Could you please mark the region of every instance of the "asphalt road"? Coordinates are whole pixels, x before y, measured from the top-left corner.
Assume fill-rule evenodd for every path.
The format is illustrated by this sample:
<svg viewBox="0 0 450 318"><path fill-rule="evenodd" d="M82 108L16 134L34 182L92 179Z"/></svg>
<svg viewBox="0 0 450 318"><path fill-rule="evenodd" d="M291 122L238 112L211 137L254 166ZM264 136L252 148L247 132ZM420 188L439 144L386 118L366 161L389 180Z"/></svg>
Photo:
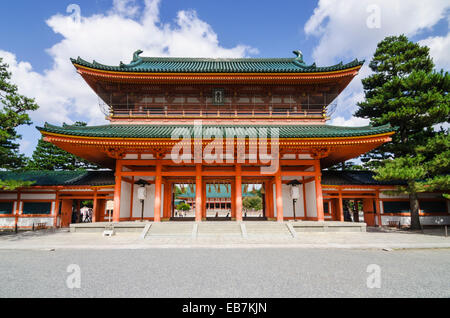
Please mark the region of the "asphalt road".
<svg viewBox="0 0 450 318"><path fill-rule="evenodd" d="M190 249L99 250L13 251L0 250L0 297L192 297L450 297L450 250L410 250L392 251L366 250L331 250L258 248L254 249ZM380 288L367 288L367 278L375 272L368 273L366 267L372 263L380 266ZM80 288L67 288L67 278L74 286L78 280L75 272L67 272L69 264L76 264L80 270Z"/></svg>

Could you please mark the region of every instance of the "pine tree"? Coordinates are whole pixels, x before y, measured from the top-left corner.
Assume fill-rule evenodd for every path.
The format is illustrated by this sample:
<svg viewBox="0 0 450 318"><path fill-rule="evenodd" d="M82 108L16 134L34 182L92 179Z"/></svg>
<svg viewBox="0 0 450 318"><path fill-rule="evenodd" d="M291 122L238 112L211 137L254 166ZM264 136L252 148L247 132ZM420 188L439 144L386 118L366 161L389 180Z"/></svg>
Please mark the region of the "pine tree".
<svg viewBox="0 0 450 318"><path fill-rule="evenodd" d="M19 153L19 145L18 141L22 137L17 132L16 127L23 125L30 125L31 121L28 112L38 109L38 106L34 100L18 93L18 87L11 83L11 74L8 70L8 66L0 56L0 169L14 170L23 168L27 161L27 159L24 155ZM30 186L32 182L16 180L0 180L0 189L12 190L24 186Z"/></svg>
<svg viewBox="0 0 450 318"><path fill-rule="evenodd" d="M28 112L38 109L38 106L33 99L29 98L18 93L18 87L10 82L11 74L8 70L8 65L4 63L2 58L0 57L0 138L0 168L5 169L15 169L23 167L26 161L24 155L19 153L19 145L17 141L22 137L17 133L16 128L22 125L30 125L31 121Z"/></svg>
<svg viewBox="0 0 450 318"><path fill-rule="evenodd" d="M73 170L96 169L99 167L62 149L50 143L45 141L41 138L38 142L37 146L33 153L32 158L29 163L27 169L32 170ZM82 122L76 122L73 126L86 126L86 123Z"/></svg>
<svg viewBox="0 0 450 318"><path fill-rule="evenodd" d="M438 124L448 122L450 118L450 98L448 94L450 83L450 77L448 73L443 71L437 72L433 70L434 66L427 47L419 45L408 40L405 35L388 37L379 43L373 58L369 66L374 73L362 81L365 93L365 101L358 103L359 108L354 116L370 119L372 125L376 126L389 123L397 129L392 138L392 142L385 144L363 156L363 160L369 168L378 168L376 177L380 180L390 180L394 179L407 181L408 186L403 189L410 195L411 217L411 227L415 229L420 228L417 192L422 190L417 181L427 176L425 167L419 167L423 162L417 154L419 147L427 145L428 140L435 137L437 133L432 127Z"/></svg>

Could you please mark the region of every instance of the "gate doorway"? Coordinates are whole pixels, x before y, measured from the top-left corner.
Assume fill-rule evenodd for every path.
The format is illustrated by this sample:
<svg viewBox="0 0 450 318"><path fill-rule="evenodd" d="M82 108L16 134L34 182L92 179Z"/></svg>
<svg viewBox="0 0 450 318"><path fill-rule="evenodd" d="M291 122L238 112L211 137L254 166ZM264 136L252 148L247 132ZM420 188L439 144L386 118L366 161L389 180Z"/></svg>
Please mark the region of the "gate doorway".
<svg viewBox="0 0 450 318"><path fill-rule="evenodd" d="M213 181L205 183L205 193L204 197L206 197L205 204L206 220L217 221L222 221L231 220L232 208L232 202L231 204L232 196L232 186L230 182L222 181Z"/></svg>
<svg viewBox="0 0 450 318"><path fill-rule="evenodd" d="M171 188L172 194L171 198L172 200L171 205L172 209L171 214L171 220L184 221L195 221L195 183L187 181L180 183L173 183Z"/></svg>
<svg viewBox="0 0 450 318"><path fill-rule="evenodd" d="M244 182L242 185L242 198L243 220L266 220L266 213L265 182L249 182Z"/></svg>

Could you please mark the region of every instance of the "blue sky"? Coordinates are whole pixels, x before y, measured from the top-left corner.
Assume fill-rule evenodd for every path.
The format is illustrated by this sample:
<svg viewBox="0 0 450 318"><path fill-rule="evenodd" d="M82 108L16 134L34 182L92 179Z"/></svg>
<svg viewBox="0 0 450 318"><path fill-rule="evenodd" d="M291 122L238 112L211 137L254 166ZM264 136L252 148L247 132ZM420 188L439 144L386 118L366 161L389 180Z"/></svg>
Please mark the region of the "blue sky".
<svg viewBox="0 0 450 318"><path fill-rule="evenodd" d="M386 36L404 33L413 40L429 46L437 67L448 70L450 63L449 2L441 0L420 1L382 0L271 1L263 0L227 1L205 0L123 0L41 1L18 0L8 2L8 9L0 11L0 55L10 64L14 82L18 84L21 92L37 99L41 109L32 114L33 126L20 128L23 138L21 150L27 155L31 154L39 137L34 125L41 125L46 121L55 124L83 120L93 125L106 123L99 109L96 97L74 70L68 58L80 56L86 59L116 65L121 61L128 62L137 48L144 49L144 55L154 55L228 57L291 57L294 49L301 49L307 63L316 62L320 65L348 62L356 58L369 60L378 42ZM329 123L340 125L365 125L367 121L352 117L356 104L363 96L360 79L370 73L366 63L361 72L338 99L338 108ZM74 11L66 12L71 3L80 7L80 17Z"/></svg>

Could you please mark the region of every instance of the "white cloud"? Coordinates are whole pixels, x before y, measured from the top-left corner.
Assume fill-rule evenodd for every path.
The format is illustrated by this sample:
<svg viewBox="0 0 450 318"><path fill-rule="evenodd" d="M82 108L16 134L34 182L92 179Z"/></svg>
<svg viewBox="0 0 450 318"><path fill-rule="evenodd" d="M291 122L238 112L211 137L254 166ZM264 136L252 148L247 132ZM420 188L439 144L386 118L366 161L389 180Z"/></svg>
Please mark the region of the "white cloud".
<svg viewBox="0 0 450 318"><path fill-rule="evenodd" d="M345 119L344 117L340 116L332 119L329 123L330 125L339 126L357 127L361 126L365 126L369 125L369 121L368 119L352 117L349 119Z"/></svg>
<svg viewBox="0 0 450 318"><path fill-rule="evenodd" d="M146 56L234 57L241 57L256 53L256 49L243 45L227 48L220 45L217 35L209 25L198 17L195 11L179 11L174 23L160 23L159 12L159 0L146 0L142 8L133 0L114 0L113 6L107 13L88 16L79 15L75 7L70 15L56 14L46 21L48 26L56 33L63 37L60 41L47 50L53 61L52 67L41 74L34 71L30 63L18 60L14 54L0 50L0 54L10 66L13 82L17 84L21 93L35 98L41 108L30 115L35 125L46 121L56 124L69 123L79 120L87 121L90 125L105 123L104 116L99 109L96 95L76 72L69 59L78 56L105 64L118 65L120 60L127 63L132 59L132 52L141 48ZM30 137L24 134L25 138Z"/></svg>
<svg viewBox="0 0 450 318"><path fill-rule="evenodd" d="M425 39L419 41L420 44L428 46L430 49L430 54L433 58L433 60L438 70L443 69L448 71L450 68L450 32L445 36L441 36L429 37Z"/></svg>
<svg viewBox="0 0 450 318"><path fill-rule="evenodd" d="M371 74L368 64L376 48L377 43L381 41L385 36L404 34L410 37L415 36L420 36L421 32L432 29L435 24L445 17L450 7L448 0L411 0L407 1L397 0L320 0L313 14L304 26L304 30L307 35L320 38L318 44L313 51L313 57L318 64L333 64L343 60L347 63L349 58L365 59L366 61L359 74L344 91L338 99L338 108L333 117L338 122L342 122L338 117L353 122L359 122L352 115L356 109L356 103L364 98L361 79ZM437 65L443 67L448 66L449 56L449 34L445 37L431 37L420 43L431 46L431 54ZM379 28L369 28L370 23L377 11L379 11ZM374 6L379 9L373 10Z"/></svg>

